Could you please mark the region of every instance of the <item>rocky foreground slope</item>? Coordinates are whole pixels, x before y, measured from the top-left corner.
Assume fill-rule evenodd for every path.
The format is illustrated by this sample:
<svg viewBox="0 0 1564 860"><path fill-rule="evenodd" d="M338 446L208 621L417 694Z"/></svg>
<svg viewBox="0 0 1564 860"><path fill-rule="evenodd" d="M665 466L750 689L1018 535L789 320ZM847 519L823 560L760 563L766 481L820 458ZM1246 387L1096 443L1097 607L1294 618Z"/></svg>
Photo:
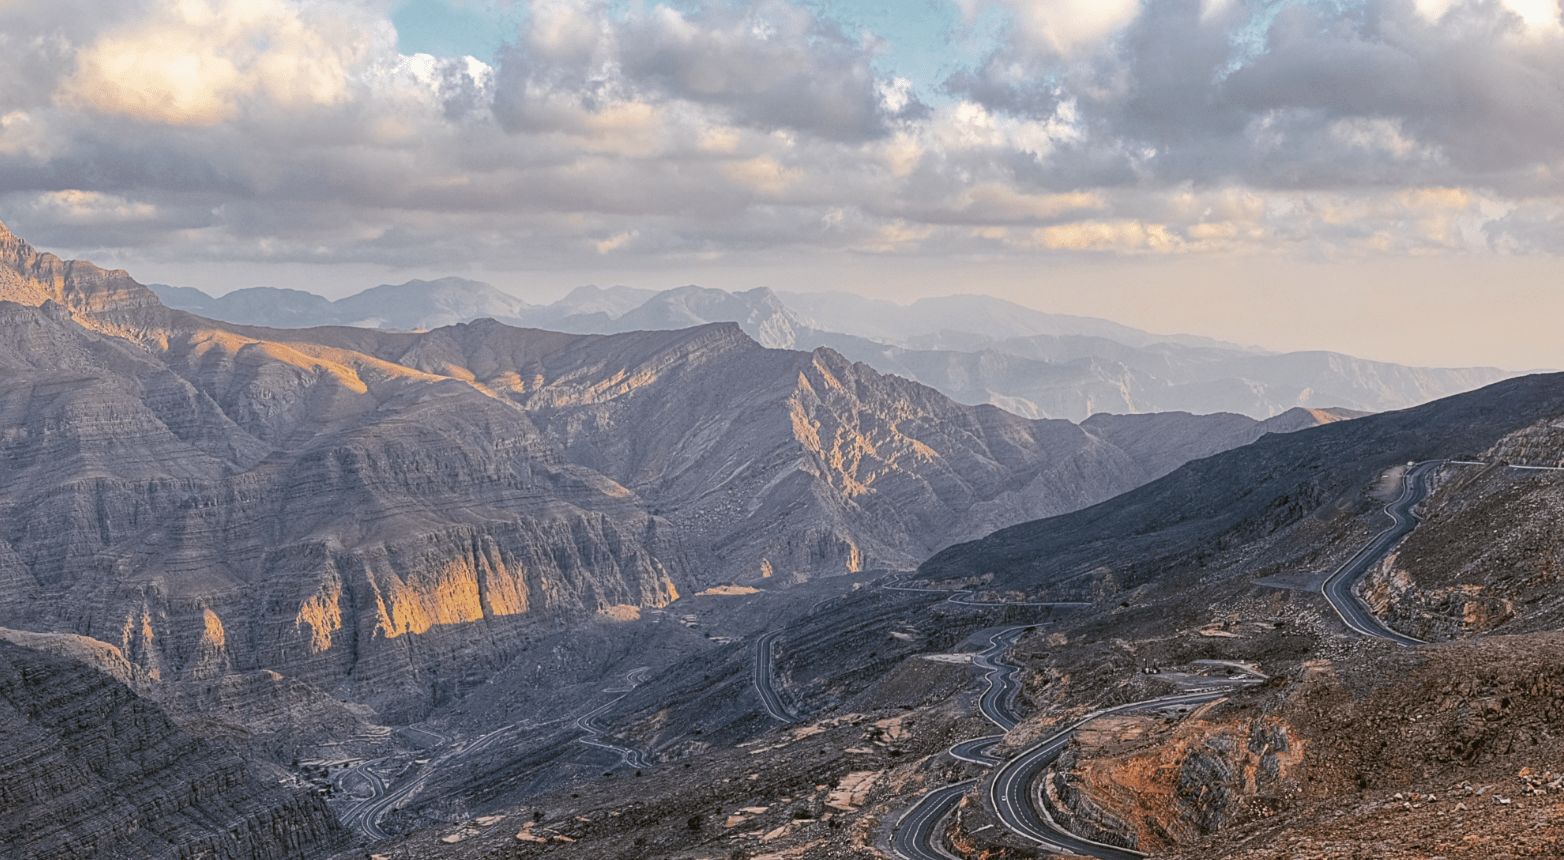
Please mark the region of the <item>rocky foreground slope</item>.
<svg viewBox="0 0 1564 860"><path fill-rule="evenodd" d="M237 755L181 731L158 706L87 664L0 640L0 857L28 860L79 858L231 858L235 860L276 860L324 857L348 841L323 799L299 786L279 782L277 773L264 774Z"/></svg>

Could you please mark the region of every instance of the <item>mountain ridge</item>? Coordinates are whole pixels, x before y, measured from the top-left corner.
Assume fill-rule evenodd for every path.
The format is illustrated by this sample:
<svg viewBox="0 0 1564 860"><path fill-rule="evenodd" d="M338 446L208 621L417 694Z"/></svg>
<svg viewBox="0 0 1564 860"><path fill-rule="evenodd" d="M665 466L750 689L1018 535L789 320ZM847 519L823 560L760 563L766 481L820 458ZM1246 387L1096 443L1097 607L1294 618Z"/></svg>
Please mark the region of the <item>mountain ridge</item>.
<svg viewBox="0 0 1564 860"><path fill-rule="evenodd" d="M1367 413L1407 407L1514 375L1495 368L1415 368L1322 351L1278 353L1191 335L1156 335L1106 320L1041 312L989 296L926 297L907 305L837 293L778 293L763 287L734 292L690 285L662 291L583 287L551 305L523 307L519 299L499 299L490 285L450 278L441 300L426 302L413 281L400 286L397 301L364 302L367 292L331 304L318 297L301 298L289 306L284 290L267 293L281 303L268 314L193 298L187 289L169 288L164 293L172 305L241 323L294 325L307 321L418 329L458 321L465 306L468 319L486 316L514 325L593 334L676 328L712 322L733 321L764 346L805 350L828 347L876 369L922 382L967 405L992 404L1027 417L1084 420L1095 413L1234 412L1263 420L1295 408L1344 408ZM459 302L450 294L464 290L468 296Z"/></svg>
<svg viewBox="0 0 1564 860"><path fill-rule="evenodd" d="M1409 461L1475 456L1514 432L1564 412L1564 374L1543 374L1511 379L1419 407L1323 425L1292 434L1264 436L1250 445L1186 463L1167 475L1107 502L1058 517L1033 521L1002 529L980 540L947 548L921 564L918 576L936 579L959 579L995 573L996 580L1020 588L1079 588L1111 541L1122 545L1114 552L1137 557L1130 569L1114 571L1120 587L1133 588L1158 571L1191 565L1189 554L1215 553L1220 546L1296 524L1309 511L1328 506L1333 499L1353 497L1381 471ZM1183 558L1163 557L1159 545L1182 545ZM1122 546L1140 547L1133 554Z"/></svg>

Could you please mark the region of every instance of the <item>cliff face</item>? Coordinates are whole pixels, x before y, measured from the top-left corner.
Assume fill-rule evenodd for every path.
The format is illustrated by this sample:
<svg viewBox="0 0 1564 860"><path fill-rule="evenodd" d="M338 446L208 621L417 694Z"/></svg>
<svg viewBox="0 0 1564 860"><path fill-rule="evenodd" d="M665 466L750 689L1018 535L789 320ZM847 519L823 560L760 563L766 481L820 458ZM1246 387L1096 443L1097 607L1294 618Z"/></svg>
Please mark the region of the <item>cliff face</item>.
<svg viewBox="0 0 1564 860"><path fill-rule="evenodd" d="M732 325L585 339L479 323L430 333L404 349L398 341L376 346L377 355L437 375L472 375L475 383L521 407L541 435L567 460L609 477L667 520L705 567L735 578L840 572L880 566L908 566L936 548L1030 514L1075 509L1143 482L1146 474L1119 450L1066 421L1029 421L994 408L962 406L926 387L849 362L827 349L809 353L764 349Z"/></svg>
<svg viewBox="0 0 1564 860"><path fill-rule="evenodd" d="M319 797L263 779L241 760L179 730L156 705L137 696L114 679L79 662L0 641L0 857L34 860L57 858L222 858L260 860L323 857L346 840L330 812Z"/></svg>
<svg viewBox="0 0 1564 860"><path fill-rule="evenodd" d="M208 331L168 332L169 351L148 356L136 343L88 330L57 305L0 307L0 363L11 371L0 385L0 421L6 427L0 471L0 576L6 580L3 624L85 634L113 643L154 678L213 678L230 671L272 668L334 690L352 675L350 694L388 702L428 689L420 669L462 643L430 637L417 649L388 646L398 638L436 628L478 624L463 637L499 643L516 632L503 621L536 610L593 610L618 604L662 605L676 592L660 556L669 552L645 513L603 477L558 461L518 411L459 382L377 366L355 367L310 358L287 347Z"/></svg>

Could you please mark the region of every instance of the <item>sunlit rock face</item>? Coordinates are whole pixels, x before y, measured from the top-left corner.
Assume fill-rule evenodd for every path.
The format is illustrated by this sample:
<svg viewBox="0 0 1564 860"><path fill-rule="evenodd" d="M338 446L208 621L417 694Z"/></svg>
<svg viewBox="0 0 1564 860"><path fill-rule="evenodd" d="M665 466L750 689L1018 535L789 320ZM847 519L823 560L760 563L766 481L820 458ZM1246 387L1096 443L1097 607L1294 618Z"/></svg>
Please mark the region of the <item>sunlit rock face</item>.
<svg viewBox="0 0 1564 860"><path fill-rule="evenodd" d="M418 333L351 328L265 329L219 323L167 308L127 275L37 253L0 227L0 550L0 626L86 635L111 644L153 681L203 680L268 669L377 708L384 719L414 719L428 706L444 666L503 652L543 621L625 616L716 584L910 566L941 548L1012 523L1081 508L1143 483L1188 451L1243 444L1260 432L1247 418L1179 419L1179 432L1092 432L1065 421L1027 420L991 406L963 406L924 386L882 374L827 349L804 352L765 348L731 323L603 336L520 329L487 319Z"/></svg>

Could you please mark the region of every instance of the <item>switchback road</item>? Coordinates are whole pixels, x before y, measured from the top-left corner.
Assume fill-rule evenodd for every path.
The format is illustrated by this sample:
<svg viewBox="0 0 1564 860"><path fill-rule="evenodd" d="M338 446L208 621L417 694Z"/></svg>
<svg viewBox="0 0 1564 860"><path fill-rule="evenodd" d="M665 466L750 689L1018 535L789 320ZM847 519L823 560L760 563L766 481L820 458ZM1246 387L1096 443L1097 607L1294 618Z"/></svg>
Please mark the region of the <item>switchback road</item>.
<svg viewBox="0 0 1564 860"><path fill-rule="evenodd" d="M953 746L947 752L956 759L989 766L999 764L1001 760L990 755L986 752L1002 740L1002 734L972 739Z"/></svg>
<svg viewBox="0 0 1564 860"><path fill-rule="evenodd" d="M908 860L947 860L952 856L941 847L936 831L939 823L954 807L973 780L969 779L928 792L897 821L891 839L893 851ZM1033 626L1019 625L999 629L989 636L988 647L974 656L973 664L985 669L987 686L979 701L979 711L1004 732L1018 724L1019 717L1014 710L1014 699L1020 685L1016 679L1017 667L1001 661L1003 653L1015 644ZM999 764L1000 760L986 753L1003 738L1002 734L971 739L954 745L947 752L956 759L987 766Z"/></svg>
<svg viewBox="0 0 1564 860"><path fill-rule="evenodd" d="M898 820L892 839L893 851L908 860L960 860L944 850L936 832L938 824L956 806L974 779L969 779L939 788L926 794Z"/></svg>
<svg viewBox="0 0 1564 860"><path fill-rule="evenodd" d="M1412 509L1428 495L1430 477L1444 462L1435 460L1415 464L1402 476L1403 490L1396 500L1386 505L1385 510L1393 524L1372 539L1339 569L1326 580L1321 590L1328 601L1349 628L1363 635L1410 647L1425 643L1419 640L1391 629L1378 619L1353 592L1354 585L1372 566L1380 561L1397 543L1414 529L1418 520Z"/></svg>
<svg viewBox="0 0 1564 860"><path fill-rule="evenodd" d="M380 820L393 808L423 786L436 771L460 759L485 750L514 735L520 724L511 724L488 732L461 748L450 751L430 762L389 789L381 777L372 770L368 761L344 772L337 777L339 788L349 776L362 778L371 788L371 796L348 810L340 819L345 828L360 830L369 841L382 841L392 837L380 827ZM628 673L625 688L613 688L603 691L621 694L612 700L576 720L575 725L587 734L577 740L587 745L618 753L622 764L639 769L650 766L644 753L636 749L612 744L602 740L604 730L596 724L597 718L626 695L650 673L650 668L642 667ZM446 744L451 740L431 731L419 729L423 733L440 738Z"/></svg>
<svg viewBox="0 0 1564 860"><path fill-rule="evenodd" d="M1080 837L1060 827L1031 796L1031 787L1043 769L1055 760L1080 727L1097 718L1115 713L1203 704L1227 696L1232 686L1246 682L1238 682L1226 688L1183 693L1106 708L1093 712L1029 748L993 770L984 787L983 796L987 805L1007 829L1048 849L1067 854L1080 854L1108 860L1137 860L1145 855L1135 851L1097 842Z"/></svg>
<svg viewBox="0 0 1564 860"><path fill-rule="evenodd" d="M1258 683L1258 677L1230 681L1221 688L1182 693L1096 710L1003 763L986 752L1001 739L1001 735L964 741L948 750L954 758L985 765L998 765L985 779L983 799L1004 827L1048 850L1090 856L1108 860L1137 860L1145 855L1135 851L1097 842L1077 836L1058 825L1030 795L1031 788L1044 768L1051 764L1082 726L1105 715L1132 711L1195 706L1226 697L1234 687ZM973 780L967 780L928 792L898 820L891 838L892 851L906 860L947 860L952 856L941 847L937 832L940 822L955 806Z"/></svg>
<svg viewBox="0 0 1564 860"><path fill-rule="evenodd" d="M651 671L650 667L641 667L628 673L626 677L627 687L611 688L603 692L619 693L619 696L576 720L575 726L588 734L576 740L584 744L617 753L622 764L639 770L649 766L649 762L642 751L631 747L626 747L610 743L603 740L605 729L597 725L596 721L598 717L625 697L631 691L642 682Z"/></svg>
<svg viewBox="0 0 1564 860"><path fill-rule="evenodd" d="M988 648L974 656L973 664L987 670L985 676L988 686L979 701L980 712L1003 731L1007 732L1019 723L1020 717L1014 712L1014 703L1019 687L1016 677L1018 667L1002 661L1002 654L1019 640L1024 632L1036 627L1022 625L1002 629L991 635Z"/></svg>
<svg viewBox="0 0 1564 860"><path fill-rule="evenodd" d="M774 719L787 723L793 723L797 718L775 689L773 673L774 669L774 641L783 631L775 631L764 634L757 640L754 667L754 685L768 714Z"/></svg>

